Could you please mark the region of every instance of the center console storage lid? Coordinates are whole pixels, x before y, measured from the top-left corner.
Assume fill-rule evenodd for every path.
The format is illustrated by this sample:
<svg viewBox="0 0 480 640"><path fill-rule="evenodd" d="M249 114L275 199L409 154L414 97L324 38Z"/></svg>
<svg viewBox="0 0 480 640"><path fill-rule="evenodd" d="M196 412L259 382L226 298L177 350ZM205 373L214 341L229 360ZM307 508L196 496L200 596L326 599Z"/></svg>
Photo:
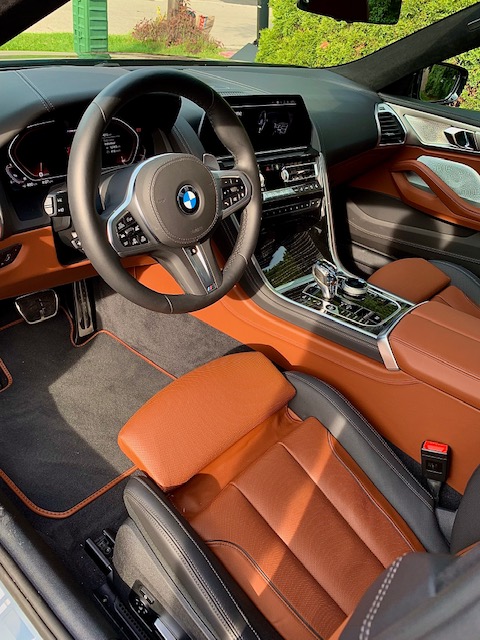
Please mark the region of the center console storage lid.
<svg viewBox="0 0 480 640"><path fill-rule="evenodd" d="M399 296L416 304L430 299L448 286L451 280L446 274L430 262L421 258L406 258L389 263L378 270L368 279L369 283Z"/></svg>
<svg viewBox="0 0 480 640"><path fill-rule="evenodd" d="M480 323L479 319L437 302L429 302L416 308L402 319L393 331L389 339L392 351L401 370L424 382L433 386L475 407L480 409Z"/></svg>

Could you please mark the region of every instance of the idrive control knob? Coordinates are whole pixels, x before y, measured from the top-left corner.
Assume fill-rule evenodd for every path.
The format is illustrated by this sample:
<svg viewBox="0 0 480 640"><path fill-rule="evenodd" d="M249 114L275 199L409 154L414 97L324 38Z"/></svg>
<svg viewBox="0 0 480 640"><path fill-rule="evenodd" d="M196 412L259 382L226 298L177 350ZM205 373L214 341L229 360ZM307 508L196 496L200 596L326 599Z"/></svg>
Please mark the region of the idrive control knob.
<svg viewBox="0 0 480 640"><path fill-rule="evenodd" d="M358 278L347 278L344 282L342 289L343 293L351 297L360 297L364 296L367 292L367 284L365 280Z"/></svg>

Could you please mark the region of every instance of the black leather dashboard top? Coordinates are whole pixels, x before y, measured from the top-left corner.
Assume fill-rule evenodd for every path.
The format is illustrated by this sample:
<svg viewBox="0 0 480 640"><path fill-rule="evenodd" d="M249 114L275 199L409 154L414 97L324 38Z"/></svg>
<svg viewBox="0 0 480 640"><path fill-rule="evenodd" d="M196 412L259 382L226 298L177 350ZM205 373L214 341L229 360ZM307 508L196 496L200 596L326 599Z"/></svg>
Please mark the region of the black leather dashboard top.
<svg viewBox="0 0 480 640"><path fill-rule="evenodd" d="M375 146L378 136L374 115L374 105L381 100L378 95L331 71L311 69L237 65L191 67L180 65L176 67L194 75L224 95L281 94L299 94L303 96L311 118L319 134L328 164L334 164ZM10 142L15 135L33 121L50 116L58 108L90 100L110 82L131 70L117 66L95 66L56 65L52 66L0 71L0 91L3 99L0 108L0 148ZM202 115L193 106L187 104L182 112L195 128Z"/></svg>

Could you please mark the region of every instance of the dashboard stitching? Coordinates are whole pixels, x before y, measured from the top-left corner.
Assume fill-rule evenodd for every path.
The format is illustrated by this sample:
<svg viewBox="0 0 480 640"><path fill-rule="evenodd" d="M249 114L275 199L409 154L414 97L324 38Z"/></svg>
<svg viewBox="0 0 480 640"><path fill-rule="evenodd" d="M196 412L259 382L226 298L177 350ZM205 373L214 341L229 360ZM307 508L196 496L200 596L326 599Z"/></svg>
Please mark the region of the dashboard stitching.
<svg viewBox="0 0 480 640"><path fill-rule="evenodd" d="M186 153L190 153L190 149L188 145L187 141L183 133L177 125L172 126L172 130L178 138L180 138L183 147L183 151Z"/></svg>
<svg viewBox="0 0 480 640"><path fill-rule="evenodd" d="M93 103L99 110L103 119L104 123L107 123L107 117L103 109L99 103L95 101L93 101Z"/></svg>
<svg viewBox="0 0 480 640"><path fill-rule="evenodd" d="M16 70L15 72L38 96L41 99L42 103L47 111L54 111L54 106L51 102L47 97L43 95L36 85L20 70Z"/></svg>
<svg viewBox="0 0 480 640"><path fill-rule="evenodd" d="M248 85L235 80L228 79L228 84L235 85L247 89L251 92L252 90L257 91L262 94L266 94L270 93L257 87ZM196 73L225 82L227 82L226 79L221 76L213 74L208 73L204 71L197 71Z"/></svg>

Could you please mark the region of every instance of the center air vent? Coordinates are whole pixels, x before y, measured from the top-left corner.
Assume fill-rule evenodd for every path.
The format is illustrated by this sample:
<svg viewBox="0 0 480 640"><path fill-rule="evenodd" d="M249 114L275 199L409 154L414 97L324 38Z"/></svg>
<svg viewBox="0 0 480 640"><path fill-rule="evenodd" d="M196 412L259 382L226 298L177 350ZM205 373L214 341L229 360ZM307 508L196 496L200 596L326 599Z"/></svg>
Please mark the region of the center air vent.
<svg viewBox="0 0 480 640"><path fill-rule="evenodd" d="M376 117L379 129L379 146L402 144L405 142L406 136L406 131L401 121L394 111L386 104L379 104L376 108Z"/></svg>

